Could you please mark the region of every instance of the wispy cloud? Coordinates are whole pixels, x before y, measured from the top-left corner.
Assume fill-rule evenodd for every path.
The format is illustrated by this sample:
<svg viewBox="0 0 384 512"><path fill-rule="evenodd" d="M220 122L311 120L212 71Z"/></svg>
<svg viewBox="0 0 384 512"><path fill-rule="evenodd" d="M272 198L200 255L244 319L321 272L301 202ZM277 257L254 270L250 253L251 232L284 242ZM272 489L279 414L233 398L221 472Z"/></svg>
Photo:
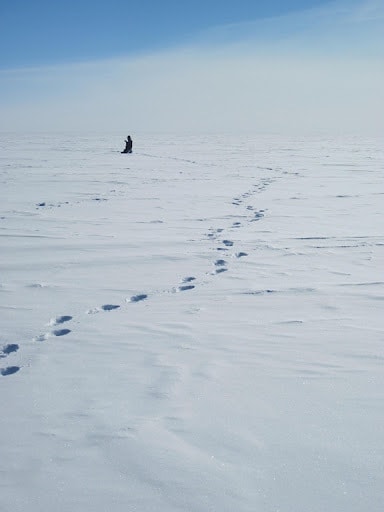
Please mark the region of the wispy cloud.
<svg viewBox="0 0 384 512"><path fill-rule="evenodd" d="M382 0L347 0L333 2L325 5L280 16L241 23L230 24L213 28L200 35L200 41L202 45L207 44L219 46L224 44L235 43L244 45L248 44L258 51L270 53L294 51L302 55L315 52L328 55L331 48L335 54L340 53L353 55L362 45L365 49L369 45L373 54L384 55L384 46L375 44L379 40L383 43L384 13L384 5Z"/></svg>
<svg viewBox="0 0 384 512"><path fill-rule="evenodd" d="M381 65L384 17L381 2L372 1L335 3L325 9L316 9L278 18L216 28L185 47L151 55L38 69L4 71L0 73L2 118L0 128L6 130L96 129L106 131L116 130L205 131L242 131L298 133L317 132L333 133L350 132L376 133L384 129L384 109L381 92L384 86L384 71Z"/></svg>

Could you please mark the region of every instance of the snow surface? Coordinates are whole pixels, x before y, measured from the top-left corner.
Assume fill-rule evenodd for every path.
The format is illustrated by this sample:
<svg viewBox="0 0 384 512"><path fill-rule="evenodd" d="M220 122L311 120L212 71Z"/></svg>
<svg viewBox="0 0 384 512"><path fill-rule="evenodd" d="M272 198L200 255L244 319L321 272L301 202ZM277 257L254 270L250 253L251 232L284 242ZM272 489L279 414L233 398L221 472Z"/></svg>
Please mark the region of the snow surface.
<svg viewBox="0 0 384 512"><path fill-rule="evenodd" d="M354 138L204 137L134 137L134 154L121 156L124 136L2 135L1 144L0 394L0 512L127 512L378 512L384 510L384 375L383 370L384 240L381 215L383 207L383 151L379 140Z"/></svg>

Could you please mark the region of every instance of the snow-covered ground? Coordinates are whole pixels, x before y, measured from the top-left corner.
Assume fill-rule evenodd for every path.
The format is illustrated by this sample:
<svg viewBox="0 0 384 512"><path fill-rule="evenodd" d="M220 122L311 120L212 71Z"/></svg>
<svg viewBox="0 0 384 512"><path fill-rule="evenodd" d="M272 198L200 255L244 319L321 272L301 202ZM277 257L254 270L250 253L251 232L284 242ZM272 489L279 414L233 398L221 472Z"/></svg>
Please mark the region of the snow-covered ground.
<svg viewBox="0 0 384 512"><path fill-rule="evenodd" d="M134 154L122 156L123 136L5 135L0 136L1 201L0 348L0 512L378 512L384 510L384 320L383 151L379 140L354 138L204 137L134 137Z"/></svg>

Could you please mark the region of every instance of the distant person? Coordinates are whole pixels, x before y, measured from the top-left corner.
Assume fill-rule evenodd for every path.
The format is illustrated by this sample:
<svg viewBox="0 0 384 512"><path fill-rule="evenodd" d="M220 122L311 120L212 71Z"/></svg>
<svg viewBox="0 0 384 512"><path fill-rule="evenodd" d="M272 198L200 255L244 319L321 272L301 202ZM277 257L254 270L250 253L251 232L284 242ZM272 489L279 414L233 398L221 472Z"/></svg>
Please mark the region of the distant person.
<svg viewBox="0 0 384 512"><path fill-rule="evenodd" d="M127 139L125 141L126 146L125 147L124 151L120 152L123 153L132 153L132 144L133 146L132 140L130 135L128 135Z"/></svg>

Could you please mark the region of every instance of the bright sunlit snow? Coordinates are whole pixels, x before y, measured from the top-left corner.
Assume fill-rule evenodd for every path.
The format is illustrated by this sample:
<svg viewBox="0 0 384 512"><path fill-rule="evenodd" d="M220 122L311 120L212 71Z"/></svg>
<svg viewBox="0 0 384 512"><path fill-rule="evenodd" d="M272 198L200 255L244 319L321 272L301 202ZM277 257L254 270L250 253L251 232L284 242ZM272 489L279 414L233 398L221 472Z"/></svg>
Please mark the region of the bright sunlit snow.
<svg viewBox="0 0 384 512"><path fill-rule="evenodd" d="M382 512L384 504L383 355L384 241L381 215L383 208L383 151L379 140L356 138L206 137L134 136L133 154L122 156L124 133L118 136L1 135L0 394L0 512Z"/></svg>

